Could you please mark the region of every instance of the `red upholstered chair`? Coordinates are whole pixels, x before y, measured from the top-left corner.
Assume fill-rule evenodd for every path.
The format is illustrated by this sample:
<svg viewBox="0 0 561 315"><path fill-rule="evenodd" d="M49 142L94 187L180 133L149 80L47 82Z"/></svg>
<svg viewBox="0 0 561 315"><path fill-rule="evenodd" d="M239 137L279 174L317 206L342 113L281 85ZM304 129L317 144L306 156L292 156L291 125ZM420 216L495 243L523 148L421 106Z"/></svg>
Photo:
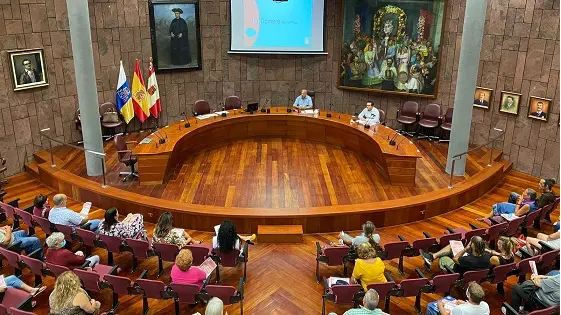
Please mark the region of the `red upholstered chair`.
<svg viewBox="0 0 561 315"><path fill-rule="evenodd" d="M329 266L333 266L344 265L344 274L346 275L345 257L349 254L350 250L349 246L326 246L322 249L319 243L320 242L316 242L316 280L318 284L320 280L319 270L319 266L320 262L327 264Z"/></svg>
<svg viewBox="0 0 561 315"><path fill-rule="evenodd" d="M58 224L54 224L56 230L64 235L65 240L70 243L74 241L74 233L72 229L72 227L64 225Z"/></svg>
<svg viewBox="0 0 561 315"><path fill-rule="evenodd" d="M507 222L507 227L499 234L510 237L512 236L519 235L518 230L521 227L525 220L525 216L522 216Z"/></svg>
<svg viewBox="0 0 561 315"><path fill-rule="evenodd" d="M461 281L465 289L469 283L473 281L477 283L481 283L482 282L486 279L490 272L488 268L483 270L478 270L466 271L462 276L462 277Z"/></svg>
<svg viewBox="0 0 561 315"><path fill-rule="evenodd" d="M519 312L514 309L511 305L506 302L503 302L503 304L506 309L506 314L509 315L517 315L521 314L530 315L550 315L559 314L559 306L553 306L548 308L537 310L532 311L528 313Z"/></svg>
<svg viewBox="0 0 561 315"><path fill-rule="evenodd" d="M427 238L423 238L415 240L402 251L402 255L400 258L400 262L398 266L401 274L403 271L403 257L414 257L420 255L419 250L422 250L426 252L430 252L430 250L433 246L438 245L436 238L432 237ZM398 234L398 238L402 241L407 241L404 237Z"/></svg>
<svg viewBox="0 0 561 315"><path fill-rule="evenodd" d="M442 293L446 296L449 295L452 287L458 280L460 277L460 273L452 273L450 274L440 274L433 277L433 279L429 280L425 287L422 291L426 293ZM414 269L420 278L426 278L419 268Z"/></svg>
<svg viewBox="0 0 561 315"><path fill-rule="evenodd" d="M53 274L55 278L59 276L63 273L67 271L70 271L70 269L64 266L53 264L47 262L46 265L49 271L49 272Z"/></svg>
<svg viewBox="0 0 561 315"><path fill-rule="evenodd" d="M194 244L192 245L188 245L182 248L188 249L190 250L192 254L193 260L192 264L196 266L198 266L203 263L210 254L211 250L211 247L209 246L198 244Z"/></svg>
<svg viewBox="0 0 561 315"><path fill-rule="evenodd" d="M393 278L389 272L385 272L385 276L388 282L384 283L375 283L367 285L367 289L375 289L379 296L379 301L385 300L384 312L389 313L390 301L390 292L396 289L396 284Z"/></svg>
<svg viewBox="0 0 561 315"><path fill-rule="evenodd" d="M439 120L441 116L441 109L440 105L436 104L428 104L425 108L424 112L421 113L419 123L418 123L420 127L422 132L418 136L419 139L428 138L428 140L439 139L439 137L435 136L437 127L439 126ZM429 130L432 135L425 134L425 132L429 133Z"/></svg>
<svg viewBox="0 0 561 315"><path fill-rule="evenodd" d="M0 315L5 314L12 314L8 310L14 308L26 311L32 311L32 296L28 293L23 290L18 289L14 288L7 288L3 294L0 294L1 298L0 307Z"/></svg>
<svg viewBox="0 0 561 315"><path fill-rule="evenodd" d="M169 262L175 262L175 259L179 252L179 248L175 245L163 243L153 243L154 249L158 257L159 263L159 268L158 277L160 277L164 270L163 263L164 261Z"/></svg>
<svg viewBox="0 0 561 315"><path fill-rule="evenodd" d="M86 256L90 256L91 254L92 249L96 247L100 244L99 248L103 246L98 242L98 238L96 234L92 231L84 229L78 228L75 229L76 234L76 238L80 241L81 245L85 247L85 251L84 252Z"/></svg>
<svg viewBox="0 0 561 315"><path fill-rule="evenodd" d="M135 271L138 265L138 258L145 259L157 255L152 248L150 242L145 240L126 238L125 243L131 248L133 256L133 271Z"/></svg>
<svg viewBox="0 0 561 315"><path fill-rule="evenodd" d="M238 96L228 96L225 100L224 106L223 109L224 110L241 109L242 107L242 103Z"/></svg>
<svg viewBox="0 0 561 315"><path fill-rule="evenodd" d="M17 217L28 227L28 235L31 236L35 235L35 230L34 226L36 225L33 221L32 214L18 208L14 208L14 212Z"/></svg>
<svg viewBox="0 0 561 315"><path fill-rule="evenodd" d="M417 278L415 279L404 279L397 285L395 289L389 292L390 295L398 297L416 297L415 302L415 309L419 312L421 311L420 300L421 295L421 291L429 282L427 278Z"/></svg>
<svg viewBox="0 0 561 315"><path fill-rule="evenodd" d="M238 283L237 291L234 286L212 285L207 285L204 290L206 294L209 298L214 297L218 298L226 305L231 305L236 303L240 303L240 309L241 315L243 315L243 301L244 297L243 292L243 288L244 282L242 277Z"/></svg>
<svg viewBox="0 0 561 315"><path fill-rule="evenodd" d="M329 300L333 301L336 304L354 304L358 299L357 295L362 289L361 285L356 284L344 285L334 285L330 288L328 285L328 281L327 278L324 278L324 285L325 291L323 295L322 311L322 315L325 315L326 301Z"/></svg>
<svg viewBox="0 0 561 315"><path fill-rule="evenodd" d="M209 102L205 100L197 100L194 105L193 112L193 114L194 116L207 114L211 113L211 110Z"/></svg>
<svg viewBox="0 0 561 315"><path fill-rule="evenodd" d="M187 284L171 283L168 288L172 289L166 293L174 298L175 314L178 315L180 314L180 303L184 303L194 305L192 304L197 304L200 300L199 294L200 292L199 288L197 284Z"/></svg>
<svg viewBox="0 0 561 315"><path fill-rule="evenodd" d="M518 283L523 283L526 279L526 274L531 273L532 273L532 271L530 265L530 261L534 261L537 264L539 260L540 256L537 255L532 257L526 258L519 261L516 266L516 270L518 271L518 275L519 279L518 278Z"/></svg>
<svg viewBox="0 0 561 315"><path fill-rule="evenodd" d="M442 122L440 126L441 132L441 136L439 140L439 142L448 142L451 140L449 139L452 126L453 108L448 108L444 116L443 116L441 120Z"/></svg>
<svg viewBox="0 0 561 315"><path fill-rule="evenodd" d="M387 122L386 119L386 114L384 110L380 109L378 109L380 117L379 116L380 120L380 124L385 126Z"/></svg>
<svg viewBox="0 0 561 315"><path fill-rule="evenodd" d="M211 258L217 263L216 272L216 282L219 283L220 279L220 266L225 267L237 267L239 263L244 265L243 279L245 283L247 276L248 247L248 243L245 243L241 251L236 249L233 250L227 253L222 252L219 248L213 249Z"/></svg>
<svg viewBox="0 0 561 315"><path fill-rule="evenodd" d="M164 282L157 280L152 280L140 278L135 281L135 285L141 290L143 297L143 314L147 314L149 309L148 302L148 298L161 300L174 298L168 294L170 288L164 284ZM141 274L141 276L146 276L146 271Z"/></svg>
<svg viewBox="0 0 561 315"><path fill-rule="evenodd" d="M419 117L419 106L417 102L412 101L408 101L403 104L401 109L397 111L397 121L402 124L403 128L404 129L398 130L399 133L404 134L411 136L415 136L415 132L413 129Z"/></svg>
<svg viewBox="0 0 561 315"><path fill-rule="evenodd" d="M113 265L114 261L114 257L113 254L116 253L122 253L124 250L123 240L120 238L103 234L99 234L98 247L105 248L108 252L108 265Z"/></svg>
<svg viewBox="0 0 561 315"><path fill-rule="evenodd" d="M525 236L529 235L528 234L528 228L532 227L534 223L535 220L540 217L543 209L541 208L525 215L524 217L525 219L521 226L521 233Z"/></svg>
<svg viewBox="0 0 561 315"><path fill-rule="evenodd" d="M116 129L121 126L125 125L123 119L117 109L115 105L111 102L107 102L99 105L99 112L101 123L102 129L106 132L103 132L104 134L109 133L109 135L102 136L108 140L113 138L116 134ZM126 126L125 131L126 133Z"/></svg>
<svg viewBox="0 0 561 315"><path fill-rule="evenodd" d="M502 295L504 295L504 291L503 282L507 280L508 277L515 274L517 264L513 262L513 263L497 266L492 269L492 273L490 274L488 279L490 283L497 285L497 292Z"/></svg>
<svg viewBox="0 0 561 315"><path fill-rule="evenodd" d="M15 216L15 209L16 207L8 203L0 202L0 207L5 215L7 219L11 219L13 223L12 225L12 229L15 230L19 229L19 222L18 217Z"/></svg>
<svg viewBox="0 0 561 315"><path fill-rule="evenodd" d="M399 258L398 268L399 272L403 275L403 253L410 244L406 241L400 241L398 242L391 242L384 245L383 250L378 256L383 260L391 260L397 258Z"/></svg>
<svg viewBox="0 0 561 315"><path fill-rule="evenodd" d="M12 307L10 307L9 314L14 315L35 315L35 313L22 310Z"/></svg>
<svg viewBox="0 0 561 315"><path fill-rule="evenodd" d="M103 265L98 264L94 267L92 271L77 268L72 271L80 278L83 288L88 291L98 292L104 288L108 288L108 287L103 280L105 275L109 274L112 275L117 275L118 265L113 266Z"/></svg>
<svg viewBox="0 0 561 315"><path fill-rule="evenodd" d="M447 228L447 232L451 234L460 233L461 233L462 237L462 241L465 247L467 245L473 236L478 236L483 237L487 229L483 228L479 228L475 226L470 223L472 230L468 230L463 228L458 228L450 229L452 228Z"/></svg>
<svg viewBox="0 0 561 315"><path fill-rule="evenodd" d="M43 282L42 277L46 272L47 267L46 266L41 260L28 256L24 255L21 255L20 257L23 264L28 267L35 276L35 287L39 287Z"/></svg>
<svg viewBox="0 0 561 315"><path fill-rule="evenodd" d="M137 161L137 157L133 156L132 150L128 149L128 144L137 143L134 141L126 141L122 135L116 135L114 141L115 147L117 151L118 155L119 162L122 163L126 166L130 167L130 172L120 172L118 176L125 176L123 182L130 178L139 177L135 169L135 165Z"/></svg>
<svg viewBox="0 0 561 315"><path fill-rule="evenodd" d="M33 220L36 222L46 235L47 237L49 236L55 231L54 226L48 219L38 216L33 215Z"/></svg>
<svg viewBox="0 0 561 315"><path fill-rule="evenodd" d="M559 249L554 249L556 250L549 251L542 254L538 262L538 267L540 271L540 274L546 274L552 270L554 269L554 263L555 261L557 266L559 264L558 263L560 251ZM539 242L542 246L542 251L543 251L545 243L543 242Z"/></svg>
<svg viewBox="0 0 561 315"><path fill-rule="evenodd" d="M104 279L106 283L113 292L112 305L112 310L114 310L118 307L119 303L119 295L129 295L142 294L141 290L137 287L135 285L129 278L110 274L104 275ZM143 277L141 274L141 278L145 278L145 274ZM147 270L143 271L147 273Z"/></svg>
<svg viewBox="0 0 561 315"><path fill-rule="evenodd" d="M484 240L486 240L491 248L495 248L495 242L507 227L508 226L508 222L505 222L493 225L488 228L483 236Z"/></svg>

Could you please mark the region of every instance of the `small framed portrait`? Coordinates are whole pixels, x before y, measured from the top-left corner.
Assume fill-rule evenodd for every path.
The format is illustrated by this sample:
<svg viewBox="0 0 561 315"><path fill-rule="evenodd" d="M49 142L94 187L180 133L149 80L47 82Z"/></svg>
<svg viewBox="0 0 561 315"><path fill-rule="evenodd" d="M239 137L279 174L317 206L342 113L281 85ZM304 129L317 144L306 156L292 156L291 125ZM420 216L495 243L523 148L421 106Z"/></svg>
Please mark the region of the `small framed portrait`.
<svg viewBox="0 0 561 315"><path fill-rule="evenodd" d="M198 0L151 0L149 3L150 27L151 32L152 54L155 68L157 72L166 71L175 71L198 70L202 69L201 52L200 25L199 18L199 4Z"/></svg>
<svg viewBox="0 0 561 315"><path fill-rule="evenodd" d="M491 89L480 87L476 87L474 97L474 101L473 106L486 109L490 109L489 108L490 103L491 105L492 99L493 90Z"/></svg>
<svg viewBox="0 0 561 315"><path fill-rule="evenodd" d="M43 48L37 48L35 49L31 49L8 51L8 56L10 61L14 87L14 91L15 91L40 87L48 85L46 67L44 61Z"/></svg>
<svg viewBox="0 0 561 315"><path fill-rule="evenodd" d="M552 101L551 99L543 98L532 96L530 96L529 102L528 117L534 119L540 120L546 122L548 121L549 116L550 106Z"/></svg>
<svg viewBox="0 0 561 315"><path fill-rule="evenodd" d="M520 106L521 94L512 92L502 91L501 94L501 98L500 103L499 112L511 114L516 115L518 115L519 107Z"/></svg>

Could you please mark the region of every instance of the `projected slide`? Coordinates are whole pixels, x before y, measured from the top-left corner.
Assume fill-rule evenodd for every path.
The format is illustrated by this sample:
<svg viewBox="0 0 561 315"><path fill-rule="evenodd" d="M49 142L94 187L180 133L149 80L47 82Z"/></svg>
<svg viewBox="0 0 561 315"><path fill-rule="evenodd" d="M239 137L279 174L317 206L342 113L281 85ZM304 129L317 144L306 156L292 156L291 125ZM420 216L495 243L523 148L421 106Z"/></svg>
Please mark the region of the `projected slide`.
<svg viewBox="0 0 561 315"><path fill-rule="evenodd" d="M231 51L259 51L263 52L276 51L280 52L285 51L323 51L323 0L293 0L283 1L261 0L231 0L232 24L232 36Z"/></svg>

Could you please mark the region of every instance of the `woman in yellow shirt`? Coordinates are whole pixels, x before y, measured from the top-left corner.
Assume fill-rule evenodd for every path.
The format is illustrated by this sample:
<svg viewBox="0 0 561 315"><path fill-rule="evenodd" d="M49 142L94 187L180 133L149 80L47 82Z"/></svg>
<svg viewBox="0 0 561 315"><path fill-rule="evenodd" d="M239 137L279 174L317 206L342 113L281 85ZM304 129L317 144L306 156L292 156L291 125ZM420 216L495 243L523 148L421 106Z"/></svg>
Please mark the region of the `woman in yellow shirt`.
<svg viewBox="0 0 561 315"><path fill-rule="evenodd" d="M367 285L374 283L383 283L387 282L384 274L385 266L382 260L376 256L376 250L371 246L369 242L364 242L357 248L358 259L356 259L352 275L352 282L357 284L359 280L365 291L367 291Z"/></svg>

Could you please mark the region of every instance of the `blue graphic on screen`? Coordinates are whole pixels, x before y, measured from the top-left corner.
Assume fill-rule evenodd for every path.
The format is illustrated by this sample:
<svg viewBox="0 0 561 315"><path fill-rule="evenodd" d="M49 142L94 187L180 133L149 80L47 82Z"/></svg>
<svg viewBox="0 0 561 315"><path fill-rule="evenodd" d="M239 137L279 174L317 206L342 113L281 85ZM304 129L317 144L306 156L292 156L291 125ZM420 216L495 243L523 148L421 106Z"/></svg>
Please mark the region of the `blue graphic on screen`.
<svg viewBox="0 0 561 315"><path fill-rule="evenodd" d="M246 0L244 13L245 27L244 35L246 42L250 46L255 48L276 46L277 47L308 47L311 45L312 25L312 0L304 0L281 2L276 2L269 0ZM256 7L248 8L248 6L256 5Z"/></svg>

